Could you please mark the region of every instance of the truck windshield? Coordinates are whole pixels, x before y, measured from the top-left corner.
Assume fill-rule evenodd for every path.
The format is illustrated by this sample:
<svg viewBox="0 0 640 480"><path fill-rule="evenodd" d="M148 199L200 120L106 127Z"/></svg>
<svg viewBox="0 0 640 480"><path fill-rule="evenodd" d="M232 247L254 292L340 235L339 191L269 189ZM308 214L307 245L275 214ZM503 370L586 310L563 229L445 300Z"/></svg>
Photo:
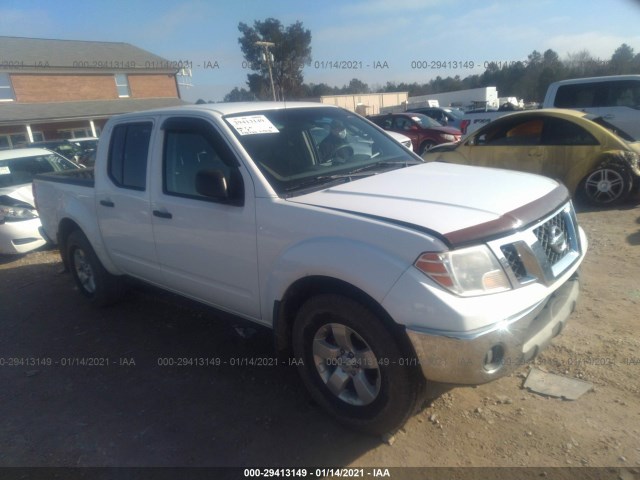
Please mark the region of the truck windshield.
<svg viewBox="0 0 640 480"><path fill-rule="evenodd" d="M241 114L227 115L225 119L240 142L277 193L281 196L292 196L310 187L322 187L326 182L345 181L403 166L422 163L421 159L387 136L360 116L343 110L327 107L310 107L260 111Z"/></svg>
<svg viewBox="0 0 640 480"><path fill-rule="evenodd" d="M52 154L48 155L40 155L25 157L4 159L0 160L0 188L9 187L31 183L35 175L39 174L65 170L77 169L79 166L57 154Z"/></svg>

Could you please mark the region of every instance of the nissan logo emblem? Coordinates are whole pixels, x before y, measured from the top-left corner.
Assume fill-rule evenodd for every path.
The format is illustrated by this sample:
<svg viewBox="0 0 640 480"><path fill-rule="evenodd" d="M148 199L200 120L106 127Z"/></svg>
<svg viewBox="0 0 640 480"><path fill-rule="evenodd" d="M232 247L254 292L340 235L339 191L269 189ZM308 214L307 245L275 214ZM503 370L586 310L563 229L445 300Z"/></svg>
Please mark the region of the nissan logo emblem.
<svg viewBox="0 0 640 480"><path fill-rule="evenodd" d="M548 229L549 237L549 245L554 252L558 254L564 253L568 249L567 238L565 233L558 225L553 225Z"/></svg>

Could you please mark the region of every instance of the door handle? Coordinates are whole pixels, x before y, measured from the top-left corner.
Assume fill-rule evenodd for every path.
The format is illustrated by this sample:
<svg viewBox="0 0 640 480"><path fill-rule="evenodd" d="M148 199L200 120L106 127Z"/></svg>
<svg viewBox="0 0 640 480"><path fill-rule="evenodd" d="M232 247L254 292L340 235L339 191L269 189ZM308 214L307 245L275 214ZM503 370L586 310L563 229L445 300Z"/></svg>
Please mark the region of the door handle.
<svg viewBox="0 0 640 480"><path fill-rule="evenodd" d="M157 217L166 219L170 219L172 218L172 214L171 213L158 210L153 210L153 215Z"/></svg>
<svg viewBox="0 0 640 480"><path fill-rule="evenodd" d="M109 200L100 200L100 205L107 207L111 207L111 208L115 207L115 203Z"/></svg>

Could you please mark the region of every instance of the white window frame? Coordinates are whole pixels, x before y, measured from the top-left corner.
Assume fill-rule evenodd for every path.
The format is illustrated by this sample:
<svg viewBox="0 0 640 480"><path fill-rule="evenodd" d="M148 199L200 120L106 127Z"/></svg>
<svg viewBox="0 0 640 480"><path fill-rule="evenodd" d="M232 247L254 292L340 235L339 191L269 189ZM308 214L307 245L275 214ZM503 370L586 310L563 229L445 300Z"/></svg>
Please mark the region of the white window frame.
<svg viewBox="0 0 640 480"><path fill-rule="evenodd" d="M86 127L80 127L61 129L57 131L59 137L67 139L90 137L94 136L90 126ZM96 133L95 137L99 136L100 131L100 127L95 127Z"/></svg>
<svg viewBox="0 0 640 480"><path fill-rule="evenodd" d="M13 132L7 133L0 134L0 138L7 140L8 148L11 149L15 148L21 144L19 140L17 144L12 137L24 136L27 143L29 142L28 132ZM44 135L42 131L32 131L32 136L33 134L34 141L44 141ZM0 151L1 150L7 147L0 147Z"/></svg>
<svg viewBox="0 0 640 480"><path fill-rule="evenodd" d="M0 91L4 92L7 91L9 92L10 98L5 98L2 96L0 96L0 102L10 102L15 101L15 93L12 84L10 75L7 73L0 73ZM2 80L6 77L6 82Z"/></svg>
<svg viewBox="0 0 640 480"><path fill-rule="evenodd" d="M126 98L130 97L130 88L127 74L115 74L114 76L119 98Z"/></svg>

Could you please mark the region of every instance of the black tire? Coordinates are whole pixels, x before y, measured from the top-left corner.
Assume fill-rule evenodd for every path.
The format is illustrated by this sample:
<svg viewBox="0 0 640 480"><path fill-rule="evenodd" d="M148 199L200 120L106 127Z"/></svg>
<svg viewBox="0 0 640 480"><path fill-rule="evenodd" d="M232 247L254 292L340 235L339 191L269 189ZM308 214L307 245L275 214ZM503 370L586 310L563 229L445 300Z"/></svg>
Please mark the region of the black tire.
<svg viewBox="0 0 640 480"><path fill-rule="evenodd" d="M614 205L619 203L626 199L631 191L633 184L633 178L629 169L617 164L609 164L607 165L602 165L597 169L593 171L584 178L580 185L580 193L583 200L589 204L594 206L603 207Z"/></svg>
<svg viewBox="0 0 640 480"><path fill-rule="evenodd" d="M66 251L69 267L74 280L82 295L89 299L92 304L99 307L107 306L115 302L122 296L122 280L106 271L94 251L85 235L77 229L69 235L66 244Z"/></svg>
<svg viewBox="0 0 640 480"><path fill-rule="evenodd" d="M423 392L424 380L412 356L403 351L393 334L369 309L349 298L332 294L323 294L311 298L299 309L293 329L293 348L303 382L316 402L344 425L371 434L379 435L392 432L400 428L415 411Z"/></svg>
<svg viewBox="0 0 640 480"><path fill-rule="evenodd" d="M427 141L422 144L421 144L419 153L417 153L421 156L434 146L435 146L435 143L430 141Z"/></svg>

